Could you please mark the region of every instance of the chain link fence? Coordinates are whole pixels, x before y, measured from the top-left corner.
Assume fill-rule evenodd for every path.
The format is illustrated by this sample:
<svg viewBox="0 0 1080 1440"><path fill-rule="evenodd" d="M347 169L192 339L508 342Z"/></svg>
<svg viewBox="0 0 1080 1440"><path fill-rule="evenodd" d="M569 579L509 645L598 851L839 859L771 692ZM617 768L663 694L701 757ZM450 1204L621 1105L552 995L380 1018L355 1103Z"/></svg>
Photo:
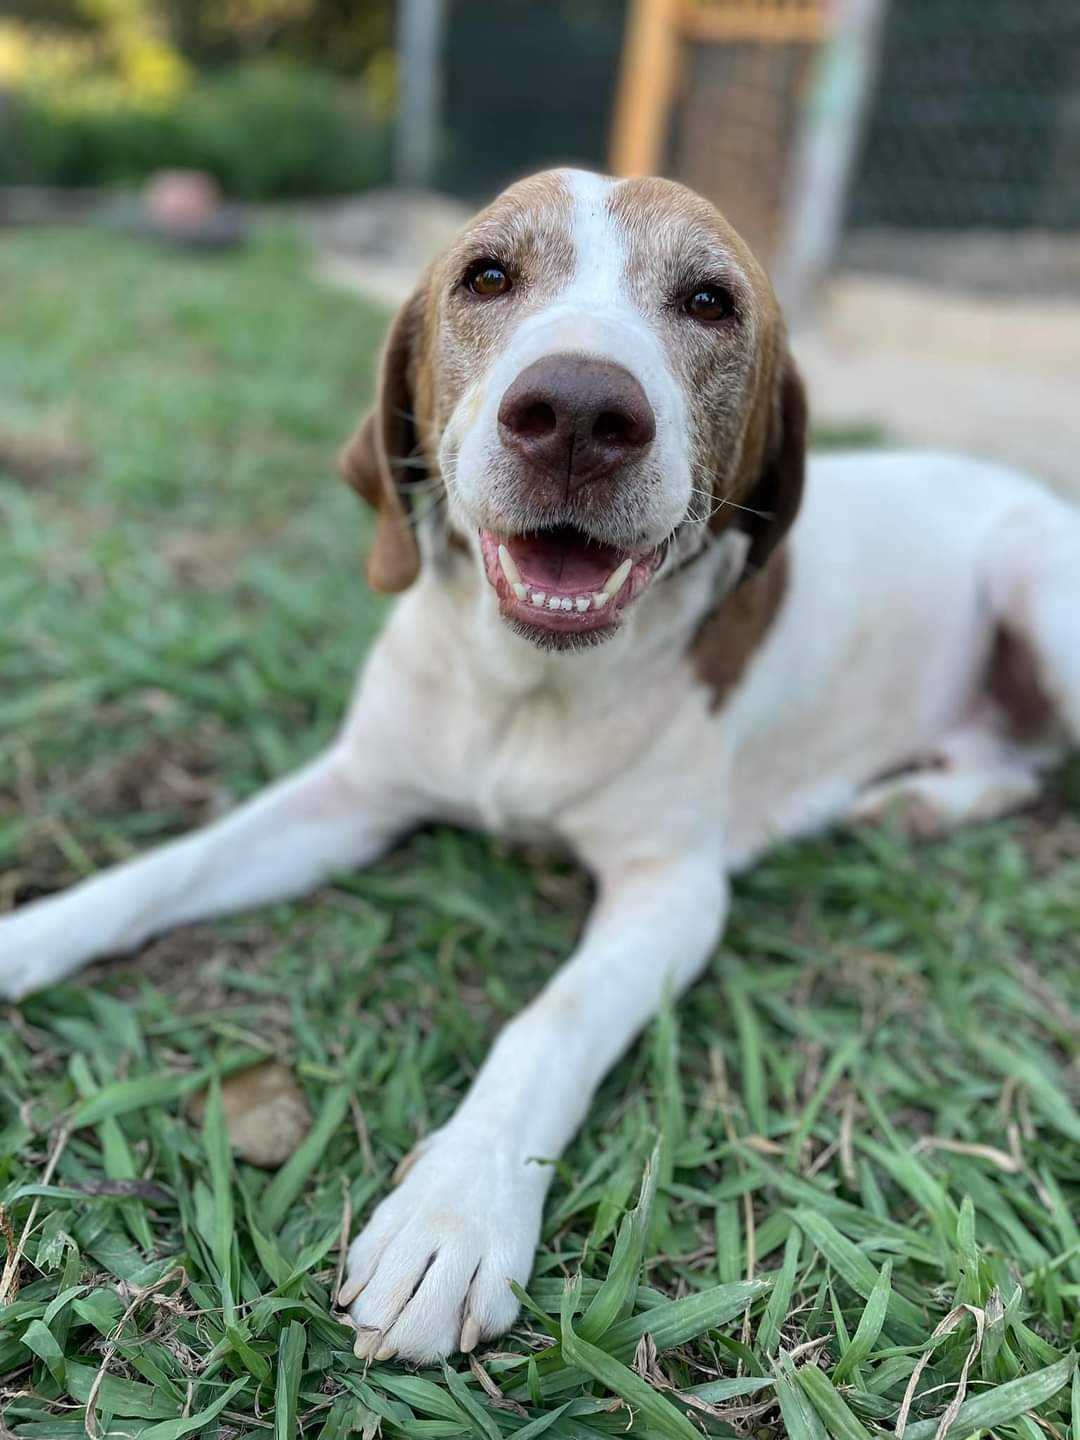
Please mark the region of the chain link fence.
<svg viewBox="0 0 1080 1440"><path fill-rule="evenodd" d="M970 291L1039 295L1080 294L1080 4L1071 0L894 0L886 12L877 76L848 199L840 264L848 268L911 276Z"/></svg>

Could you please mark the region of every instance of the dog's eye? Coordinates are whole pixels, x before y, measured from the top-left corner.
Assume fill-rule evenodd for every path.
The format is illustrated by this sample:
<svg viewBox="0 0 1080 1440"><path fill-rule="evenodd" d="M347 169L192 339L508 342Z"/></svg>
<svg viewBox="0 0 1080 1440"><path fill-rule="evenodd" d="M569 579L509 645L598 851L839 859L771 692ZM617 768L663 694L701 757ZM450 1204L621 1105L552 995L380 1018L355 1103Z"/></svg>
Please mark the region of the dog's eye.
<svg viewBox="0 0 1080 1440"><path fill-rule="evenodd" d="M736 315L735 301L730 291L719 285L703 285L696 288L687 295L683 303L684 313L700 323L714 324L730 320Z"/></svg>
<svg viewBox="0 0 1080 1440"><path fill-rule="evenodd" d="M511 280L504 267L498 263L489 259L485 259L472 265L465 275L465 287L473 294L483 298L489 298L507 293L511 288Z"/></svg>

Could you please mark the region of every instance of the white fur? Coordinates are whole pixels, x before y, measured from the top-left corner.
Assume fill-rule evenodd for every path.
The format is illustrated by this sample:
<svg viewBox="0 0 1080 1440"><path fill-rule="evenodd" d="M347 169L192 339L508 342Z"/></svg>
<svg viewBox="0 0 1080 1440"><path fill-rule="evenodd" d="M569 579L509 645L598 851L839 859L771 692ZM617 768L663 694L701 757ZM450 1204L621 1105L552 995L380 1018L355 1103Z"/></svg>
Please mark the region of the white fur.
<svg viewBox="0 0 1080 1440"><path fill-rule="evenodd" d="M564 287L519 324L493 365L464 394L444 432L440 453L441 470L447 479L451 514L468 534L474 533L483 512L491 475L501 457L497 418L501 397L524 369L544 356L562 354L584 355L621 364L638 380L651 404L657 428L649 465L660 477L646 521L650 542L657 544L673 531L686 513L692 486L686 399L673 373L659 333L630 301L625 281L626 253L622 234L605 207L615 181L573 169L562 173L572 195L571 235L575 260Z"/></svg>
<svg viewBox="0 0 1080 1440"><path fill-rule="evenodd" d="M518 1309L508 1282L527 1282L551 1166L580 1123L599 1079L653 1015L666 987L682 990L705 966L727 914L727 876L780 839L901 804L924 826L997 813L1035 793L1038 769L1062 748L1028 751L1004 741L979 686L996 627L1007 623L1031 645L1074 744L1080 740L1080 516L1027 480L991 465L932 455L866 454L813 461L804 508L790 538L791 584L779 616L734 693L716 710L690 659L691 639L738 542L720 544L683 572L656 582L603 647L575 653L541 652L500 623L493 591L476 567L427 567L399 603L368 662L339 740L325 757L210 828L0 919L0 994L14 998L68 975L91 957L133 947L168 926L303 893L333 871L370 862L394 837L426 817L442 817L508 834L566 841L599 880L599 901L574 956L499 1038L455 1117L425 1144L397 1190L379 1205L351 1249L345 1290L361 1354L427 1361L505 1330ZM647 327L621 311L611 241L590 182L576 181L579 267L560 305L526 323L511 342L508 375L573 325L638 369L679 453L680 401L667 397ZM483 474L484 407L459 457L459 476ZM932 757L945 768L877 785L882 773Z"/></svg>

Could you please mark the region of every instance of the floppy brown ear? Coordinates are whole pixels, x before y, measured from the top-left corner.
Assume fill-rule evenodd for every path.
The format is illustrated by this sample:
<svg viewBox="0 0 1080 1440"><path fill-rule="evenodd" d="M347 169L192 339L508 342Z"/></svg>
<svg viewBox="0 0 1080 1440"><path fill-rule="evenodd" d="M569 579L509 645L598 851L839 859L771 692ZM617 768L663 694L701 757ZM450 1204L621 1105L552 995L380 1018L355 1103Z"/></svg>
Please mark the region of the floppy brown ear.
<svg viewBox="0 0 1080 1440"><path fill-rule="evenodd" d="M754 513L745 516L742 527L752 540L746 563L748 574L761 569L772 552L788 532L797 514L803 493L806 455L808 410L804 384L791 356L785 354L780 361L770 408L771 412L759 476L739 502Z"/></svg>
<svg viewBox="0 0 1080 1440"><path fill-rule="evenodd" d="M369 583L377 592L396 593L407 588L419 573L420 555L405 498L419 449L415 419L415 377L423 306L422 291L418 291L405 303L394 320L382 352L374 408L344 448L339 463L343 478L376 512L374 539L364 568Z"/></svg>

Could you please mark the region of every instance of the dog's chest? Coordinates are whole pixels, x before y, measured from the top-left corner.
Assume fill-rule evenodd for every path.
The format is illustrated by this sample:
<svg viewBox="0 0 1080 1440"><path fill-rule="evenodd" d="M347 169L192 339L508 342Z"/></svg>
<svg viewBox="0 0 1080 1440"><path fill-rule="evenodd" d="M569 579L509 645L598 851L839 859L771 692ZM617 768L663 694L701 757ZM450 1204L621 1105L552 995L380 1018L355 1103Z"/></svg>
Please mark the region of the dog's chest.
<svg viewBox="0 0 1080 1440"><path fill-rule="evenodd" d="M597 711L580 696L568 696L565 692L539 689L501 705L462 706L448 725L429 779L455 813L486 829L518 838L553 838L559 835L562 815L639 763L647 735L641 716L618 718L613 706Z"/></svg>
<svg viewBox="0 0 1080 1440"><path fill-rule="evenodd" d="M670 658L648 660L630 647L621 658L615 650L539 657L511 635L451 623L447 607L434 607L423 593L405 598L372 655L363 686L364 731L375 721L376 732L350 736L357 749L380 750L420 801L424 812L519 838L566 838L561 819L570 811L654 765L657 738L671 723L690 681Z"/></svg>

